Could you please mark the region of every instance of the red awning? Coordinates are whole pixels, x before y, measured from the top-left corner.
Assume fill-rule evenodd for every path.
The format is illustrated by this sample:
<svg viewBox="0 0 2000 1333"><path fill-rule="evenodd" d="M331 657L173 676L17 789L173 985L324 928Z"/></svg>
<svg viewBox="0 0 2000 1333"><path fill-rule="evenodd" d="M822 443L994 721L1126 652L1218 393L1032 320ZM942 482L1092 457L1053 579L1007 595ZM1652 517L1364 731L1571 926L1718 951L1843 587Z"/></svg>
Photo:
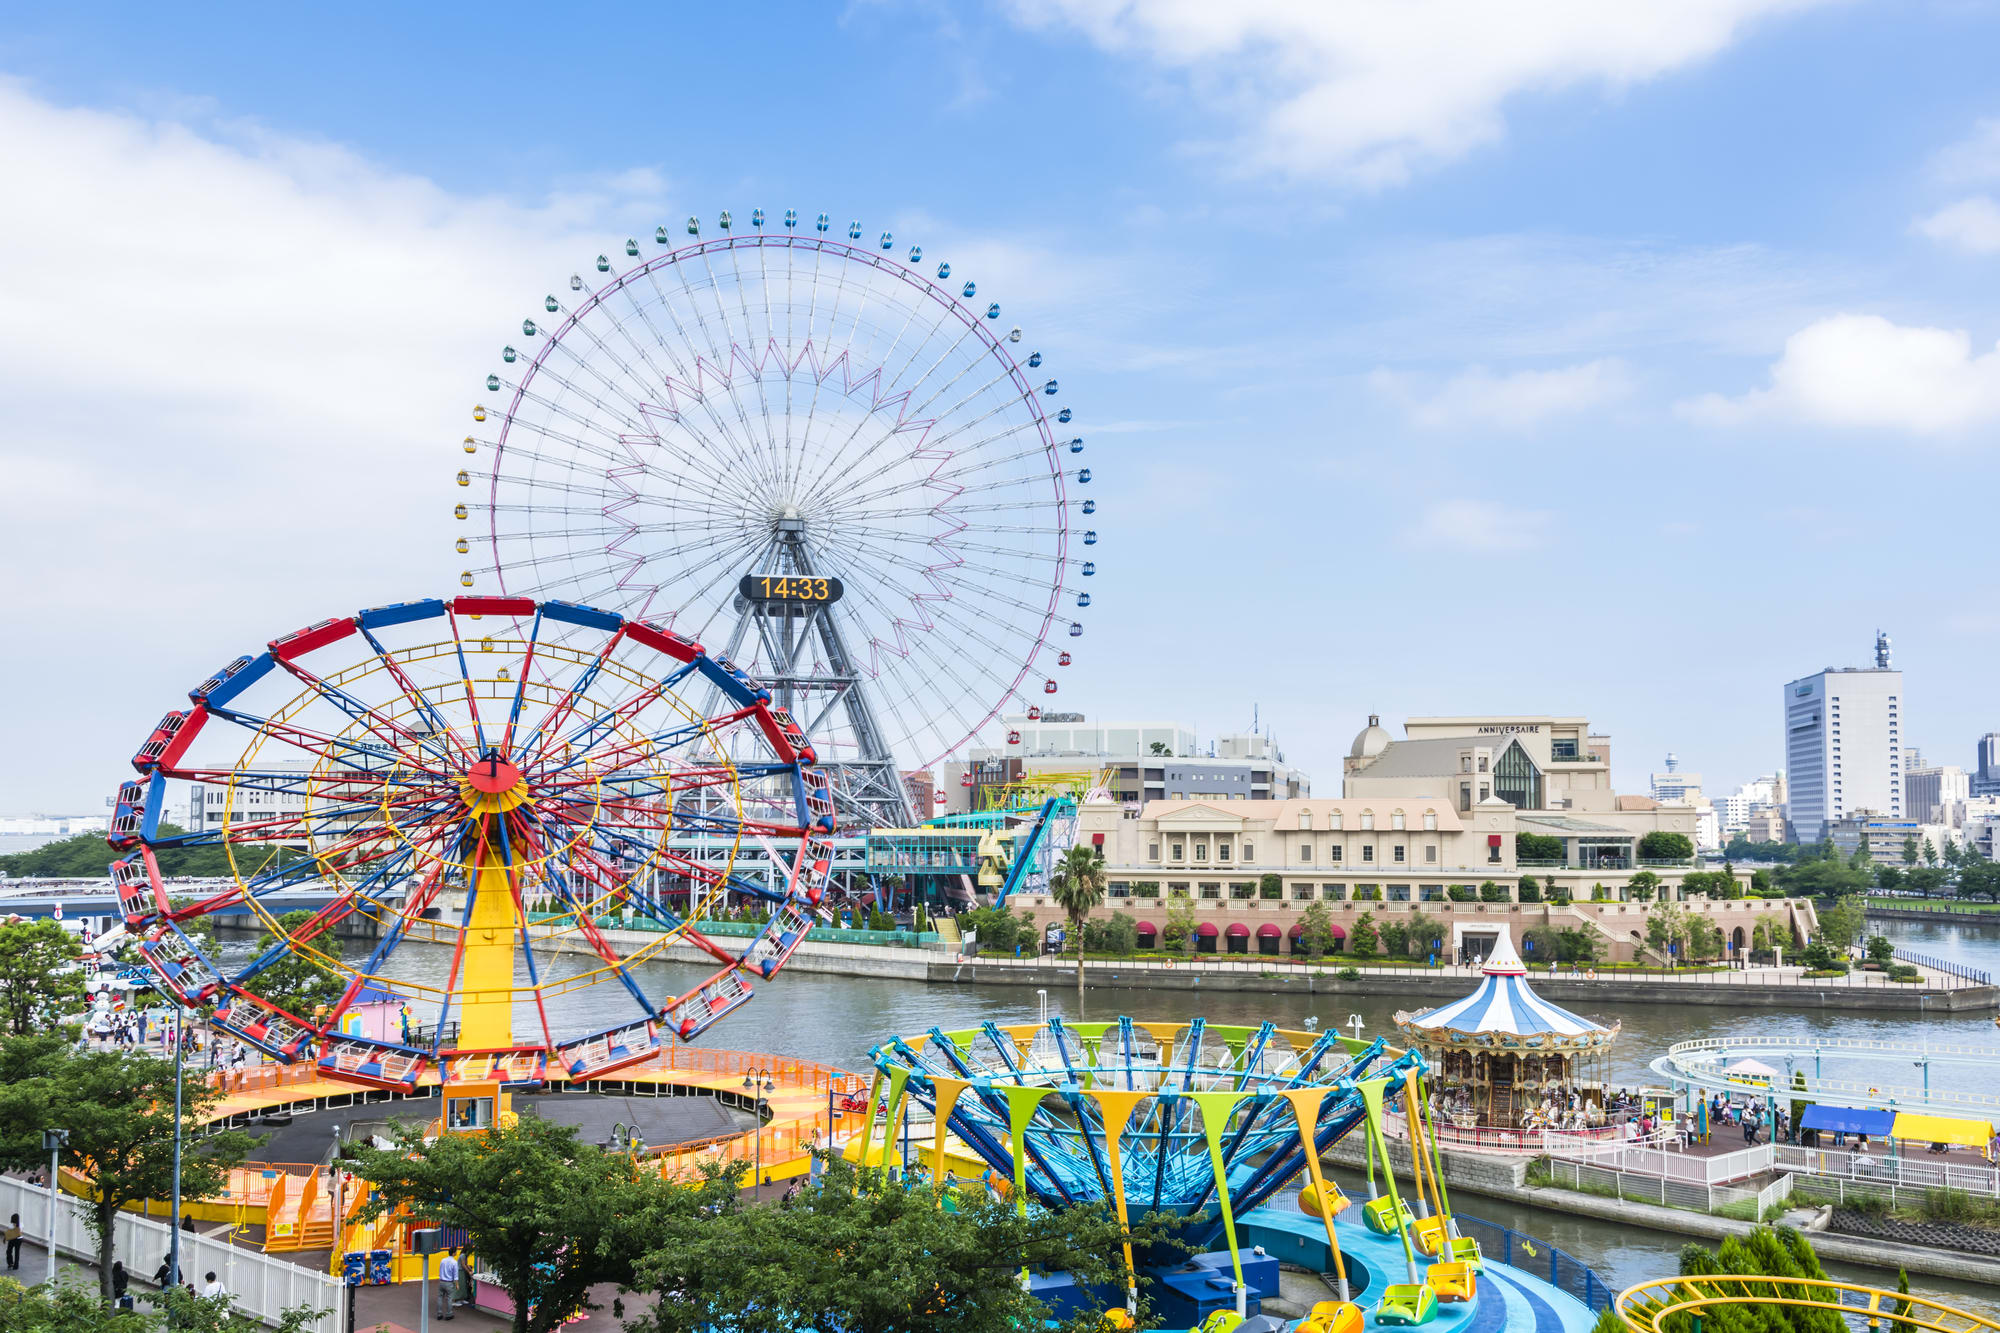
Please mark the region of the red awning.
<svg viewBox="0 0 2000 1333"><path fill-rule="evenodd" d="M1141 921L1136 924L1135 933L1139 935L1153 936L1158 937L1158 929L1152 922Z"/></svg>
<svg viewBox="0 0 2000 1333"><path fill-rule="evenodd" d="M1293 924L1288 933L1288 936L1295 939L1301 937L1303 933L1303 922L1298 922Z"/></svg>
<svg viewBox="0 0 2000 1333"><path fill-rule="evenodd" d="M1247 938L1250 933L1247 925L1240 923L1231 923L1227 928L1225 934L1229 937L1235 938L1240 937Z"/></svg>
<svg viewBox="0 0 2000 1333"><path fill-rule="evenodd" d="M1217 928L1213 922L1204 921L1198 925L1196 933L1198 937L1211 938L1217 935Z"/></svg>
<svg viewBox="0 0 2000 1333"><path fill-rule="evenodd" d="M1257 934L1259 938L1280 938L1284 932L1274 923L1263 923L1258 929Z"/></svg>

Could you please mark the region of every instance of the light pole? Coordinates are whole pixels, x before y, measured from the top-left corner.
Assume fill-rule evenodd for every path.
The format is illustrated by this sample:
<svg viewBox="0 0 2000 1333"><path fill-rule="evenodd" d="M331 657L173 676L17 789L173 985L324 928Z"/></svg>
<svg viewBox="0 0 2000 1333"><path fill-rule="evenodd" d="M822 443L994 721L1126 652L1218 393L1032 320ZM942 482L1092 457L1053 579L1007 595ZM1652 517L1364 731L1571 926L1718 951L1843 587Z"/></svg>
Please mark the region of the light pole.
<svg viewBox="0 0 2000 1333"><path fill-rule="evenodd" d="M47 1240L47 1282L52 1285L55 1279L57 1258L56 1245L58 1176L60 1151L68 1136L68 1130L50 1128L44 1130L44 1147L48 1149L50 1156Z"/></svg>
<svg viewBox="0 0 2000 1333"><path fill-rule="evenodd" d="M184 1045L182 1029L185 1019L185 1011L176 998L173 1033L175 1068L174 1132L172 1162L172 1204L170 1216L169 1284L179 1285L181 1272L181 1186L183 1098L182 1094Z"/></svg>
<svg viewBox="0 0 2000 1333"><path fill-rule="evenodd" d="M761 1163L762 1142L764 1127L763 1112L764 1096L775 1089L775 1083L770 1079L768 1069L759 1069L745 1075L742 1086L753 1091L753 1114L756 1118L755 1171L752 1187L760 1192L763 1185Z"/></svg>

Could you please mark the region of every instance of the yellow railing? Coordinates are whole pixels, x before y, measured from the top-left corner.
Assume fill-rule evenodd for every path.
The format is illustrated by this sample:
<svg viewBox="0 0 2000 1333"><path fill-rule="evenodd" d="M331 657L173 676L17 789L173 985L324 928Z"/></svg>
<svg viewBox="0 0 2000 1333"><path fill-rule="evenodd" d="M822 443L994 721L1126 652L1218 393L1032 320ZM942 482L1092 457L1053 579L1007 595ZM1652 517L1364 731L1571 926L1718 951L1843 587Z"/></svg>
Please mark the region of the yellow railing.
<svg viewBox="0 0 2000 1333"><path fill-rule="evenodd" d="M1869 1329L1921 1329L1936 1333L1997 1333L2000 1322L1921 1296L1823 1279L1719 1275L1657 1279L1628 1288L1619 1295L1613 1307L1628 1326L1643 1333L1661 1333L1668 1317L1681 1314L1698 1316L1706 1309L1744 1305L1825 1310L1865 1318Z"/></svg>

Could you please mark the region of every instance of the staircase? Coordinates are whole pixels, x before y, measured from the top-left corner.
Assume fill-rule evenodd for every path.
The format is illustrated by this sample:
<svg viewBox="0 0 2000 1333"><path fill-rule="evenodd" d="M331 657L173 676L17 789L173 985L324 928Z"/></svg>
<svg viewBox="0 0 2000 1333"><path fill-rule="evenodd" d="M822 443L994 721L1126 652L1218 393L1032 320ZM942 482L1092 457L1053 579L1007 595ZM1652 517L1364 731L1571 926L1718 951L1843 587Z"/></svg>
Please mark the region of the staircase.
<svg viewBox="0 0 2000 1333"><path fill-rule="evenodd" d="M281 1172L273 1180L267 1203L264 1250L268 1253L328 1248L333 1246L334 1230L331 1201L322 1191L322 1173L316 1170L307 1176L298 1178Z"/></svg>
<svg viewBox="0 0 2000 1333"><path fill-rule="evenodd" d="M932 923L942 942L949 946L955 953L962 942L962 936L955 917L939 915L933 918Z"/></svg>

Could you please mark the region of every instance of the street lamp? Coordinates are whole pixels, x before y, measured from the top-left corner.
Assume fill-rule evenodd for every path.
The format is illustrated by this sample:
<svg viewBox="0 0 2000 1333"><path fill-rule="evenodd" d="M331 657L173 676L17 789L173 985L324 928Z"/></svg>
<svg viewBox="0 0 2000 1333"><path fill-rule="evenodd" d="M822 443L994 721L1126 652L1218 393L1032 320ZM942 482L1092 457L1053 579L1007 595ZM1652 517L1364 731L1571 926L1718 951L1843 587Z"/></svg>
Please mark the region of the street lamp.
<svg viewBox="0 0 2000 1333"><path fill-rule="evenodd" d="M760 1191L763 1185L761 1163L761 1155L764 1124L763 1113L764 1095L775 1089L775 1083L770 1079L769 1069L759 1069L745 1075L741 1087L753 1091L753 1113L756 1119L755 1164L755 1173L752 1187Z"/></svg>
<svg viewBox="0 0 2000 1333"><path fill-rule="evenodd" d="M68 1137L68 1130L49 1128L44 1130L43 1145L50 1153L50 1165L48 1185L47 1266L47 1281L52 1285L56 1275L56 1239L59 1154Z"/></svg>

